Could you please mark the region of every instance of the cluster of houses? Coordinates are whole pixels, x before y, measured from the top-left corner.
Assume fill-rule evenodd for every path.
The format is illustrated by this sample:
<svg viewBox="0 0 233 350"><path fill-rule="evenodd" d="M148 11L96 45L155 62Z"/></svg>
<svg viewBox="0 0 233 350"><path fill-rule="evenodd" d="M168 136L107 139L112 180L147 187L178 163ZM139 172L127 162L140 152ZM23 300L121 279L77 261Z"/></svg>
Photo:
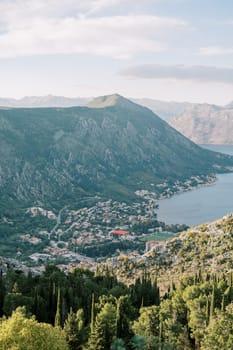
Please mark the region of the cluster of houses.
<svg viewBox="0 0 233 350"><path fill-rule="evenodd" d="M122 240L127 240L131 241L136 238L132 229L133 225L145 222L149 219L156 218L156 214L157 202L152 193L143 192L144 200L136 202L131 205L111 200L97 202L93 207L86 207L76 210L71 210L65 206L57 215L52 210L46 210L40 207L33 207L28 209L26 213L34 217L42 216L48 219L48 227L51 227L52 221L54 225L52 229L38 229L35 227L31 232L27 232L20 235L21 241L29 243L33 246L34 252L30 255L30 259L35 262L41 261L45 262L56 259L66 259L71 262L77 260L86 263L86 256L76 255L76 248L91 244L96 245L109 241Z"/></svg>

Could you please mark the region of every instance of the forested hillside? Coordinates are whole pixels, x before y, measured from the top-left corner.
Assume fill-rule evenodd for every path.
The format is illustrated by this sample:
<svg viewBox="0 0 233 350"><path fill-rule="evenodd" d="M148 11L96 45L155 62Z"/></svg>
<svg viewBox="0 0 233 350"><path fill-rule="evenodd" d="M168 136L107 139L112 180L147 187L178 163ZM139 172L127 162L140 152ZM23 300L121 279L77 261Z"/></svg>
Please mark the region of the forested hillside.
<svg viewBox="0 0 233 350"><path fill-rule="evenodd" d="M8 270L7 275L1 275L0 284L0 310L2 318L0 324L0 349L9 350L17 349L30 350L52 349L62 350L66 349L79 350L142 349L155 350L159 349L190 350L194 349L209 350L222 349L231 350L233 339L233 273L223 274L207 274L199 270L193 275L186 275L176 284L172 283L166 293L161 295L156 282L156 276L145 271L129 286L119 283L110 271L104 274L99 271L95 274L86 270L77 269L65 274L55 267L47 266L45 272L39 276L25 275L19 271Z"/></svg>

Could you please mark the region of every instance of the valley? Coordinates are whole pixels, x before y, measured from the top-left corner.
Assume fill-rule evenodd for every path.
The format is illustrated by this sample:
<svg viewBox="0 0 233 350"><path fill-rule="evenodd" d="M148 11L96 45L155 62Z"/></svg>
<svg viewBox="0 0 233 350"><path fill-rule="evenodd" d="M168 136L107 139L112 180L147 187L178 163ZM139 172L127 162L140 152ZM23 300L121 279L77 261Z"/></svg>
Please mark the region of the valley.
<svg viewBox="0 0 233 350"><path fill-rule="evenodd" d="M232 214L226 215L219 220L188 228L185 213L192 201L181 201L184 205L179 222L176 208L172 208L173 217L166 208L167 217L161 221L160 203L205 191L214 192L221 184L220 178L232 178L233 160L232 155L205 149L193 143L174 130L150 111L117 95L99 97L87 107L65 109L36 109L0 111L1 156L2 154L0 185L1 189L0 236L0 314L5 316L0 325L0 340L6 344L15 340L15 334L6 333L4 327L17 320L22 324L40 328L44 322L43 337L39 336L38 341L51 341L51 335L45 340L45 328L54 332L52 344L57 345L59 335L63 344L63 349L72 349L74 336L79 349L97 350L95 341L100 339L100 329L113 329L106 349L112 349L115 344L127 344L123 349L144 348L153 349L165 348L199 350L210 350L209 345L214 334L220 336L217 331L212 332L212 324L223 323L227 333L231 328L231 323L225 326L225 317L231 318L233 255L232 245L233 219ZM223 197L205 195L214 205L216 197L222 207L229 196L231 209L231 187L227 182L226 193L219 188ZM105 326L97 324L104 313L107 320ZM154 325L149 333L143 328L145 323ZM37 317L25 318L26 310ZM34 341L30 337L26 335L27 341ZM224 344L230 339L227 334ZM71 329L72 322L76 327Z"/></svg>
<svg viewBox="0 0 233 350"><path fill-rule="evenodd" d="M133 1L115 0L29 0L0 0L0 263L0 350L233 350L233 92L232 1L156 0Z"/></svg>
<svg viewBox="0 0 233 350"><path fill-rule="evenodd" d="M29 265L39 265L49 263L53 263L63 265L63 270L80 263L89 268L93 268L98 260L120 254L127 251L129 253L136 250L143 254L145 247L145 243L151 235L160 239L165 239L183 230L186 225L167 225L157 220L157 200L155 200L155 194L143 191L144 200L130 204L110 200L103 202L99 198L95 198L95 205L75 210L65 206L59 211L57 215L51 210L46 210L40 207L31 207L26 210L23 217L25 230L18 234L8 238L8 250L4 242L6 236L0 237L1 246L0 251L0 255L15 258ZM14 223L9 221L4 218L2 225L2 230L4 225L6 233L8 224L11 228Z"/></svg>
<svg viewBox="0 0 233 350"><path fill-rule="evenodd" d="M1 175L0 180L1 195L0 238L0 255L34 265L54 263L64 266L79 262L91 268L96 264L95 260L135 251L140 255L145 251L147 238L164 239L175 234L185 228L186 221L161 220L157 217L159 200L169 198L174 195L216 183L216 173L229 172L233 170L233 157L222 153L211 152L196 145L178 133L148 109L132 102L117 94L96 98L85 107L63 108L4 109L0 110ZM124 235L110 234L115 230L122 230L128 233Z"/></svg>

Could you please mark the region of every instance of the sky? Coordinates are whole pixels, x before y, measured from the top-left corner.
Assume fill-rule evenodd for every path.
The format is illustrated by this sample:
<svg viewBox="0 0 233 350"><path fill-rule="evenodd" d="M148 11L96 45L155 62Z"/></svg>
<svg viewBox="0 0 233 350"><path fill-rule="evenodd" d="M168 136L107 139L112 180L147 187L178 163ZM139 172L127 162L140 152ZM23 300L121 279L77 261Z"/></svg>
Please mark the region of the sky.
<svg viewBox="0 0 233 350"><path fill-rule="evenodd" d="M186 101L202 103L226 104L233 100L233 0L227 0L22 0L0 0L0 97L10 97L19 98L26 96L56 95L71 97L85 97L105 95L117 93L134 98L149 98L168 101Z"/></svg>

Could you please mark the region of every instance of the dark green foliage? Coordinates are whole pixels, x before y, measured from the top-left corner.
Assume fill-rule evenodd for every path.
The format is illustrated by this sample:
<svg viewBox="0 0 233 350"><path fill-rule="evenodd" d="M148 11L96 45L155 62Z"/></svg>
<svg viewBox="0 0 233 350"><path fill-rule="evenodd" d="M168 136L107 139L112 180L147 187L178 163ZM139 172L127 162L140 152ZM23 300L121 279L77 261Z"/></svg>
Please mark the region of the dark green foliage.
<svg viewBox="0 0 233 350"><path fill-rule="evenodd" d="M95 320L95 304L94 293L92 293L91 304L91 315L90 328L92 334L94 332Z"/></svg>
<svg viewBox="0 0 233 350"><path fill-rule="evenodd" d="M143 336L139 336L135 335L131 340L130 344L132 349L133 350L145 350L146 348L146 338Z"/></svg>
<svg viewBox="0 0 233 350"><path fill-rule="evenodd" d="M116 338L112 344L111 346L111 350L126 350L125 345L123 340L119 338Z"/></svg>
<svg viewBox="0 0 233 350"><path fill-rule="evenodd" d="M33 299L34 298L23 295L20 293L9 293L5 296L4 300L3 309L3 313L8 316L10 316L15 309L20 306L26 306L27 310L29 311L32 309Z"/></svg>
<svg viewBox="0 0 233 350"><path fill-rule="evenodd" d="M71 308L66 320L64 324L64 330L66 337L67 342L70 350L80 350L82 345L84 341L84 322L83 317L84 319L83 310L79 309L76 314L73 312L72 308Z"/></svg>
<svg viewBox="0 0 233 350"><path fill-rule="evenodd" d="M61 319L61 292L60 288L58 288L57 299L57 305L54 324L56 327L61 327L62 322Z"/></svg>
<svg viewBox="0 0 233 350"><path fill-rule="evenodd" d="M160 301L159 289L157 286L156 279L153 283L152 281L149 274L144 271L141 277L138 278L135 283L131 288L132 299L134 304L138 307L143 306L155 305L159 305Z"/></svg>
<svg viewBox="0 0 233 350"><path fill-rule="evenodd" d="M135 311L136 311L132 304L131 300L129 296L122 296L117 300L116 307L116 336L124 340L126 344L128 344L133 335L133 332L131 328L131 322L135 316Z"/></svg>
<svg viewBox="0 0 233 350"><path fill-rule="evenodd" d="M99 313L97 315L95 319L95 323L94 328L90 336L88 344L88 349L91 350L109 350L113 341L116 336L116 306L110 303L106 303L101 309Z"/></svg>
<svg viewBox="0 0 233 350"><path fill-rule="evenodd" d="M76 269L66 274L53 266L48 266L42 274L38 276L27 275L11 270L5 275L1 275L2 307L1 312L6 316L10 316L13 310L18 306L24 306L28 314L34 314L37 320L63 327L70 350L80 350L86 348L90 350L137 349L156 350L160 349L189 350L231 349L233 324L232 313L232 283L231 274L212 274L199 273L185 277L178 283L172 283L171 291L161 296L155 278L145 271L135 283L128 287L117 281L109 268L105 275L99 271L95 274L87 270ZM110 292L115 290L115 296Z"/></svg>
<svg viewBox="0 0 233 350"><path fill-rule="evenodd" d="M209 325L206 330L202 343L201 350L217 350L221 349L228 350L232 350L233 340L233 309L232 305L228 305L225 311L217 311L216 317L212 318Z"/></svg>
<svg viewBox="0 0 233 350"><path fill-rule="evenodd" d="M3 307L4 301L6 290L4 282L3 277L2 271L0 271L0 317L2 317L3 313Z"/></svg>

